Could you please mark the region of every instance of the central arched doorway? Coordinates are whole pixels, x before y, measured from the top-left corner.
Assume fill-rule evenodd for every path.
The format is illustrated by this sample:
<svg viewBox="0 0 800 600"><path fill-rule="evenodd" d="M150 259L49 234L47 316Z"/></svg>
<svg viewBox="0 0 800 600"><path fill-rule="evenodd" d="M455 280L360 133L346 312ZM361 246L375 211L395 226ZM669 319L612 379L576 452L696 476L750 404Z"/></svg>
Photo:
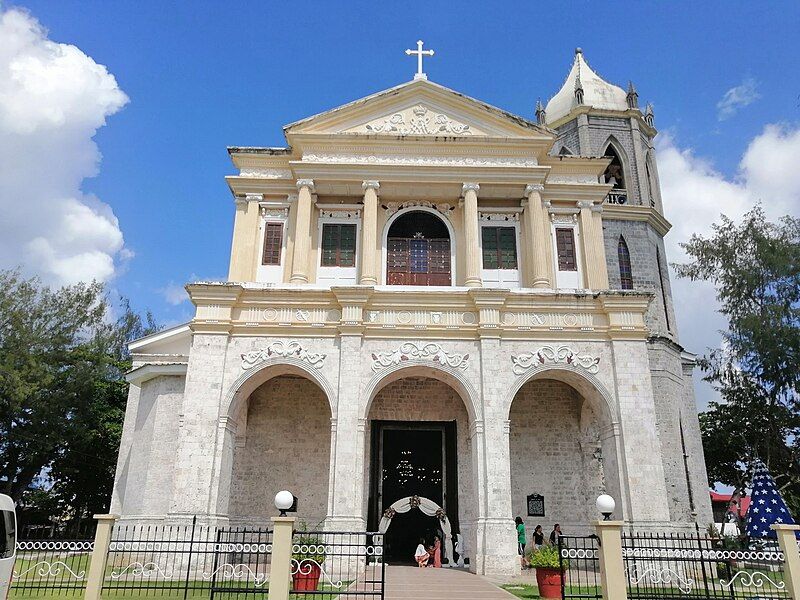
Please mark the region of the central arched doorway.
<svg viewBox="0 0 800 600"><path fill-rule="evenodd" d="M390 285L451 286L452 274L452 241L448 227L442 219L431 210L416 209L398 214L389 224L386 245L386 283Z"/></svg>
<svg viewBox="0 0 800 600"><path fill-rule="evenodd" d="M391 527L386 530L384 552L388 564L412 564L415 549L421 537L429 546L437 534L445 543L449 533L453 536L471 529L476 517L477 500L472 469L472 441L469 434L470 416L464 401L456 390L447 383L424 375L422 368L403 369L405 376L387 383L377 391L368 409L367 445L370 468L368 472L368 528L376 531L384 521L388 510L392 509ZM397 511L411 498L424 498L431 511L415 510Z"/></svg>

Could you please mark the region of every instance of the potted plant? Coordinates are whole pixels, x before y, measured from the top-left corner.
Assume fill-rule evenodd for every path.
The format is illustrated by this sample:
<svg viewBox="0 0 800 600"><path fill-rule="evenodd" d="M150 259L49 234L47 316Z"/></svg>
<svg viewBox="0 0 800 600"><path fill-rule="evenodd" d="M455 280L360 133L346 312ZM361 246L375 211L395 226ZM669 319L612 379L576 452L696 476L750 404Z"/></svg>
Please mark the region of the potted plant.
<svg viewBox="0 0 800 600"><path fill-rule="evenodd" d="M326 557L323 541L319 537L308 535L294 537L293 544L294 551L292 555L293 567L292 571L293 583L293 591L317 591L321 572L321 567Z"/></svg>
<svg viewBox="0 0 800 600"><path fill-rule="evenodd" d="M536 569L536 577L539 593L542 598L561 598L562 580L562 565L566 565L566 561L560 561L558 547L553 545L544 545L538 549L531 551L528 555L528 562L531 567Z"/></svg>

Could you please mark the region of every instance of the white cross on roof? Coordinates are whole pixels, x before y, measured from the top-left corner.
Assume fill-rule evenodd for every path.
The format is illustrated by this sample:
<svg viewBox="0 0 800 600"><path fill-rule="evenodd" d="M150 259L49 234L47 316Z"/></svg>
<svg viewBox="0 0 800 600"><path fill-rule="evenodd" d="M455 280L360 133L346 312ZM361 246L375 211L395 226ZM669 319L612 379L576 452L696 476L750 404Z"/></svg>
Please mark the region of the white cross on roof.
<svg viewBox="0 0 800 600"><path fill-rule="evenodd" d="M427 80L427 76L423 71L423 56L434 56L434 50L423 50L423 40L417 40L417 50L406 49L405 51L406 55L417 55L418 63L417 72L414 76L414 80L422 79L423 80Z"/></svg>

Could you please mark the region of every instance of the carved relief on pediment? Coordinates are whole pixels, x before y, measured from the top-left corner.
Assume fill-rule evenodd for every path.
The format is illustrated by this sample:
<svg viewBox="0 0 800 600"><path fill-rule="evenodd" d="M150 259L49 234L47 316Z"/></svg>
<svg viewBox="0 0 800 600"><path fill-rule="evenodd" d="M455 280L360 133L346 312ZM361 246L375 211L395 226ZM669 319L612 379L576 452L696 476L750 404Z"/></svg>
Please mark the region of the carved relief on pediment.
<svg viewBox="0 0 800 600"><path fill-rule="evenodd" d="M484 135L486 133L475 129L474 125L464 123L448 115L428 108L420 103L401 111L386 115L350 129L347 133L358 133L392 135L415 135L456 136Z"/></svg>

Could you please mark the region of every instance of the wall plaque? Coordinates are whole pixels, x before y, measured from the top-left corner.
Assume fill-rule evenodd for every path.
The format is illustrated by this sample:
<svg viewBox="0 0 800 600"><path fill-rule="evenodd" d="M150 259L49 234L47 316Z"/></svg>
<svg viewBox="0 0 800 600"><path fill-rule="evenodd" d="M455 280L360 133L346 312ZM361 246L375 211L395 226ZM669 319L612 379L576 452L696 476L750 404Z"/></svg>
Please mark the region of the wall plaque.
<svg viewBox="0 0 800 600"><path fill-rule="evenodd" d="M545 509L544 496L540 494L532 494L527 496L527 510L528 516L539 517L545 517Z"/></svg>

